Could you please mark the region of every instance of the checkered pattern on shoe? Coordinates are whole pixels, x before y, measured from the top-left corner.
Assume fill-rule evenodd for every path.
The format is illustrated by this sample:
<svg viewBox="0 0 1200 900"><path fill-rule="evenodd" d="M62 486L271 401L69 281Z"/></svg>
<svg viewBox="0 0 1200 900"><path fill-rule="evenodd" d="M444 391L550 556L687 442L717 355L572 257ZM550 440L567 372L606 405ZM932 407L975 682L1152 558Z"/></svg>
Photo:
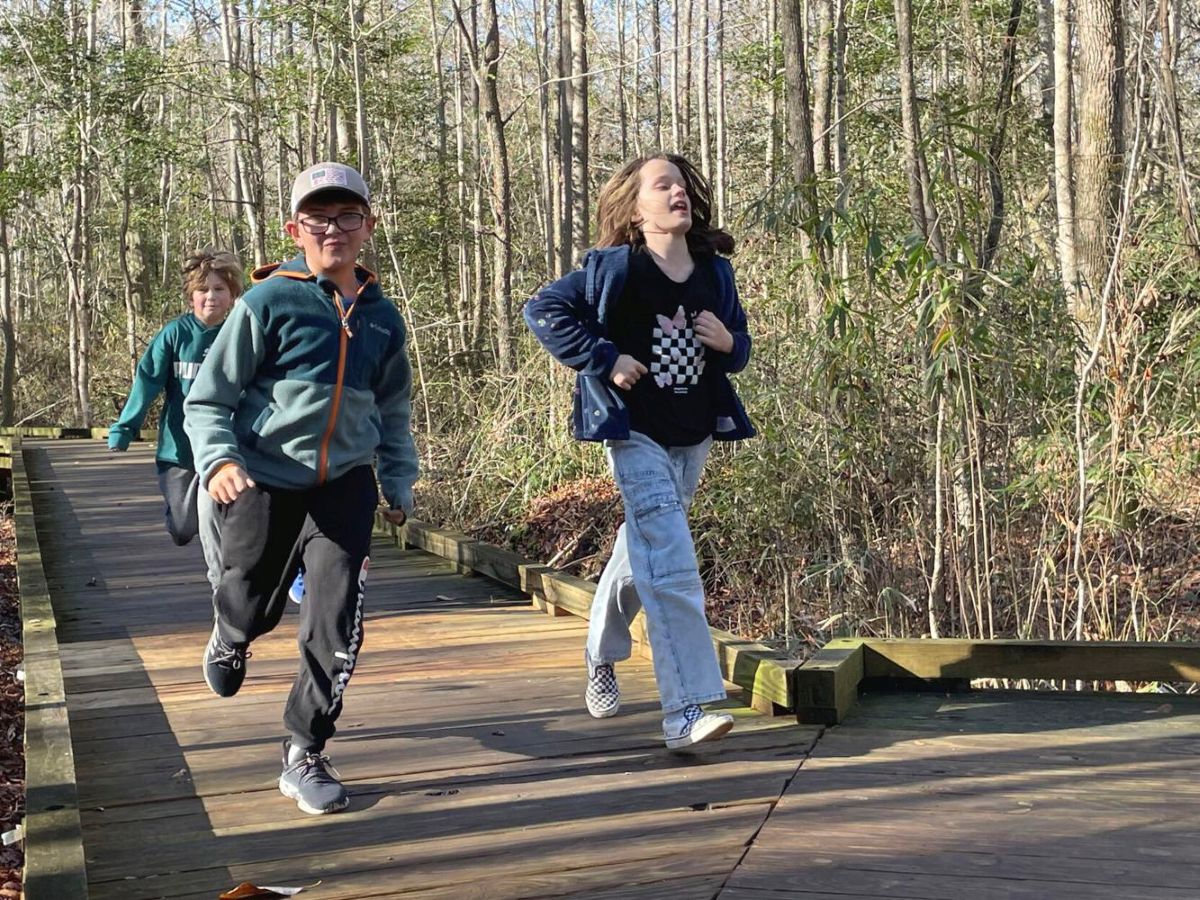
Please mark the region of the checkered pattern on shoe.
<svg viewBox="0 0 1200 900"><path fill-rule="evenodd" d="M588 661L588 680L585 696L586 705L590 715L596 718L604 718L614 716L620 707L620 693L612 664L592 664Z"/></svg>

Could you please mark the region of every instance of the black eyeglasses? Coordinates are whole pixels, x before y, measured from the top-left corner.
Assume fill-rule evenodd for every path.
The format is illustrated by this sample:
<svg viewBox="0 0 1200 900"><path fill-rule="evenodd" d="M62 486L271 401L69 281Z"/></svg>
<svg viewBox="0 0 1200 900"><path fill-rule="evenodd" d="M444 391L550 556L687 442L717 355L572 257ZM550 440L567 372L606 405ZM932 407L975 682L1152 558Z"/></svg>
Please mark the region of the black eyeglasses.
<svg viewBox="0 0 1200 900"><path fill-rule="evenodd" d="M340 232L353 232L359 230L366 220L366 216L361 213L353 212L346 212L334 216L310 215L298 221L308 233L316 235L328 233L330 225L336 225Z"/></svg>

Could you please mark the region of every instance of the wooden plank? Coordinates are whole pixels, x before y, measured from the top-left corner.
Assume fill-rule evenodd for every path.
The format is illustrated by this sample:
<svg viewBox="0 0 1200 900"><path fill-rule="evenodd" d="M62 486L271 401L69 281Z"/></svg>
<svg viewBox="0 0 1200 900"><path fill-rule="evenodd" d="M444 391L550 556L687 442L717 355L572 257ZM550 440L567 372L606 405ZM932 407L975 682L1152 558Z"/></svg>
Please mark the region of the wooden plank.
<svg viewBox="0 0 1200 900"><path fill-rule="evenodd" d="M752 695L755 706L761 712L772 714L776 705L786 712L795 709L791 671L800 663L788 661L785 654L765 645L743 639L731 633L710 627L720 667L725 680L737 684Z"/></svg>
<svg viewBox="0 0 1200 900"><path fill-rule="evenodd" d="M794 706L798 720L803 723L833 725L843 721L857 701L858 689L864 670L864 650L857 639L842 639L831 642L815 655L793 671Z"/></svg>
<svg viewBox="0 0 1200 900"><path fill-rule="evenodd" d="M863 644L869 651L865 660L865 677L922 678L976 678L1159 681L1200 681L1200 643L1170 642L1120 642L1028 641L1006 640L984 641L948 639L906 640L866 639Z"/></svg>
<svg viewBox="0 0 1200 900"><path fill-rule="evenodd" d="M816 730L778 724L730 701L739 723L732 734L687 758L664 750L659 732L660 711L649 666L636 658L621 670L626 706L618 720L592 720L582 708L582 618L548 622L490 579L460 577L432 557L387 545L407 529L381 530L373 554L366 643L331 752L354 792L351 810L336 817L304 817L277 791L279 714L295 669L293 608L276 632L256 643L248 681L234 701L210 697L198 674L209 611L198 554L148 540L162 530L145 448L114 467L100 448L48 446L39 468L38 504L56 517L37 526L53 550L54 578L71 617L67 672L92 889L95 898L206 897L243 880L297 883L322 879L321 896L537 897L566 892L599 898L710 896L737 859L813 740ZM470 543L457 539L460 559L477 565ZM527 583L542 579L540 568L521 562ZM118 511L105 495L115 489L128 499ZM497 555L496 576L516 558Z"/></svg>
<svg viewBox="0 0 1200 900"><path fill-rule="evenodd" d="M470 570L474 574L487 577L513 588L521 589L522 569L528 572L530 563L519 554L483 542L475 541L468 552Z"/></svg>
<svg viewBox="0 0 1200 900"><path fill-rule="evenodd" d="M25 741L26 791L24 896L29 900L84 900L88 894L69 720L58 645L55 616L44 575L28 479L19 436L14 438L13 481L18 583L20 590L25 673Z"/></svg>
<svg viewBox="0 0 1200 900"><path fill-rule="evenodd" d="M510 827L477 830L462 822L456 833L431 839L409 828L402 807L377 812L383 826L366 841L349 827L351 816L342 813L318 840L313 835L321 823L299 822L301 834L290 834L291 847L305 847L304 855L288 854L278 840L265 846L272 854L252 860L182 872L164 871L156 877L133 880L122 877L97 883L92 890L95 900L111 897L123 900L201 895L250 879L262 883L298 883L287 879L324 879L320 896L340 900L373 895L382 886L391 894L488 881L500 884L513 877L581 870L619 860L629 862L661 860L682 853L739 849L761 823L768 807L759 804L700 811L674 809L631 815L582 816L572 823L528 824L523 810ZM243 836L233 835L221 844L235 851ZM322 845L315 852L310 845L315 839Z"/></svg>
<svg viewBox="0 0 1200 900"><path fill-rule="evenodd" d="M553 616L574 615L588 619L596 587L593 582L527 560L516 554L473 539L460 533L440 530L420 521L409 521L402 529L389 531L381 518L376 524L382 532L396 535L397 540L449 559L459 567L459 571L480 574L521 589L531 595L531 604ZM799 663L786 660L786 655L771 648L715 628L710 629L723 677L747 691L755 708L769 714L794 709L791 671ZM631 636L646 657L651 656L644 612L631 623Z"/></svg>

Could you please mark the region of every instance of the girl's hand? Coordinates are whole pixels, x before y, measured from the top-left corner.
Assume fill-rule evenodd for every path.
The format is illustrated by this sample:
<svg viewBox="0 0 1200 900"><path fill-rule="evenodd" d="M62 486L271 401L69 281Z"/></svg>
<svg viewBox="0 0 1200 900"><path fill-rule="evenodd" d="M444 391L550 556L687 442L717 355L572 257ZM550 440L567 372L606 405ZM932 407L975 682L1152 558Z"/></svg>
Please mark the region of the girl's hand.
<svg viewBox="0 0 1200 900"><path fill-rule="evenodd" d="M693 325L694 330L701 343L717 351L728 353L733 349L734 343L733 336L721 321L711 311L705 310L695 317Z"/></svg>
<svg viewBox="0 0 1200 900"><path fill-rule="evenodd" d="M628 391L648 371L647 367L631 356L626 354L620 354L615 362L610 375L610 379L618 388Z"/></svg>

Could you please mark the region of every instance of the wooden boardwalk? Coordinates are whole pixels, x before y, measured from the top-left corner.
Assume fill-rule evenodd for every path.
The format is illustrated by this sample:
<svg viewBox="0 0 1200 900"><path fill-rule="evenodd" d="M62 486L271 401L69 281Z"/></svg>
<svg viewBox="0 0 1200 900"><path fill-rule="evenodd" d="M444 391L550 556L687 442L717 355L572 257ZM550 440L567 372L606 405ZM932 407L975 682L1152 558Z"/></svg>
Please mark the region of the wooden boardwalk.
<svg viewBox="0 0 1200 900"><path fill-rule="evenodd" d="M56 611L91 898L211 898L238 883L320 885L301 897L510 898L564 897L759 900L871 898L1137 900L1200 897L1200 705L1188 698L1140 696L1093 699L1004 695L891 695L864 699L847 724L826 730L761 716L731 699L740 724L729 738L690 757L664 751L650 665L637 659L619 669L626 705L616 720L592 721L581 707L583 620L547 617L514 591L483 578L459 576L448 562L379 537L373 550L364 648L330 752L354 796L346 814L307 817L276 790L282 708L295 671L295 614L254 646L243 691L227 701L209 694L200 674L200 658L212 621L199 547L174 548L162 527L151 454L144 446L116 456L95 441L26 441L24 445L45 572Z"/></svg>
<svg viewBox="0 0 1200 900"><path fill-rule="evenodd" d="M530 607L528 599L485 579L460 576L443 560L378 539L372 553L365 644L330 753L354 795L349 812L329 817L307 817L277 791L282 708L296 668L295 615L290 611L274 634L255 643L245 686L235 699L216 698L203 683L199 660L211 626L211 607L198 546L174 548L161 524L151 455L144 449L112 455L98 442L66 441L24 445L46 572L55 605L72 731L90 894L95 898L213 897L238 883L300 885L322 880L313 899L365 897L713 896L797 767L818 731L736 708L743 725L730 739L689 761L663 749L650 665L640 659L620 669L626 712L613 720L594 721L583 711L581 670L585 623L576 617L553 618Z"/></svg>

